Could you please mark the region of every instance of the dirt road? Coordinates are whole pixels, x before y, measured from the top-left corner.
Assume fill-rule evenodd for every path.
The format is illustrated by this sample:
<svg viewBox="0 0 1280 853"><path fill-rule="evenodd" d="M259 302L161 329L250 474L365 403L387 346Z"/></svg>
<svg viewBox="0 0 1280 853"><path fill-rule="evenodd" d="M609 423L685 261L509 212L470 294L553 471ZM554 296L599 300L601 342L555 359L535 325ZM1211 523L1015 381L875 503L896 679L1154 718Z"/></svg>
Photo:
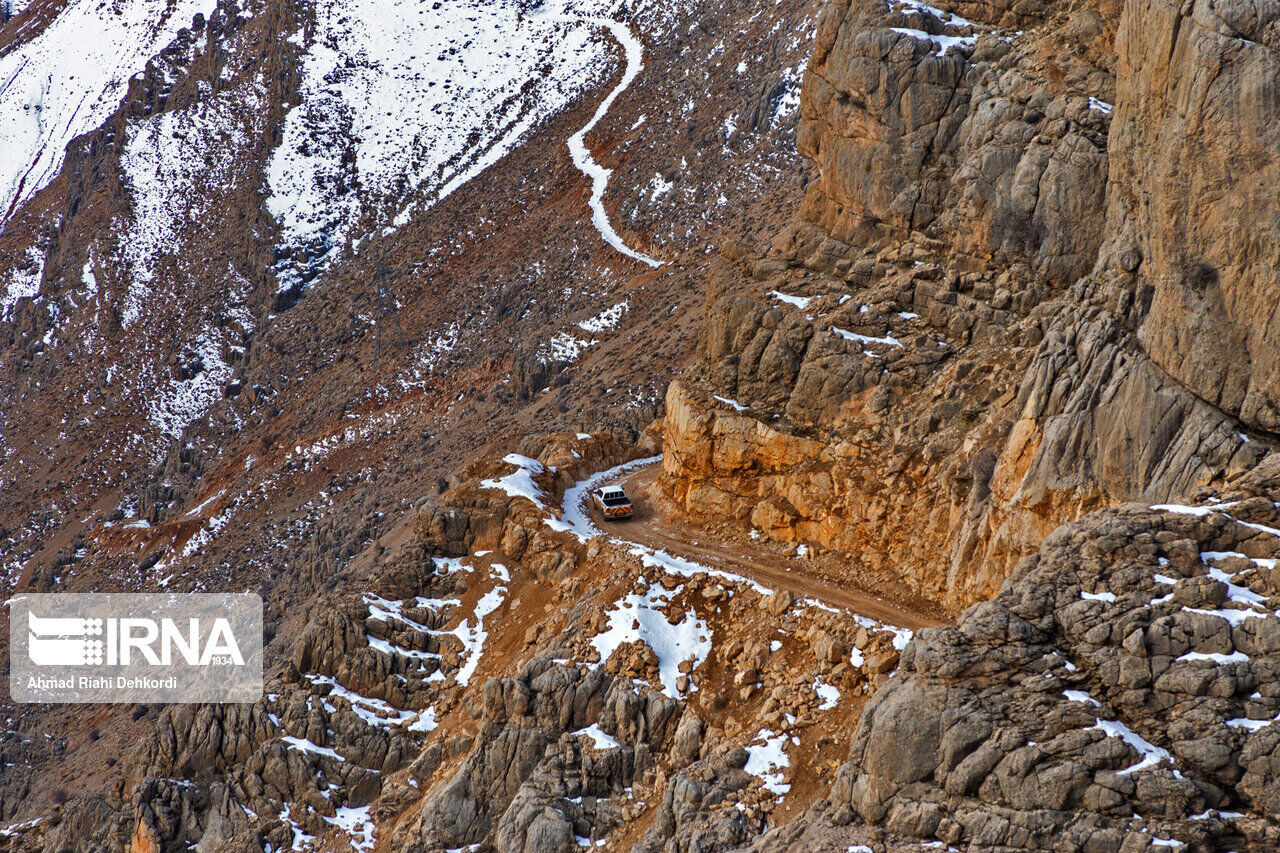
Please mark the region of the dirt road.
<svg viewBox="0 0 1280 853"><path fill-rule="evenodd" d="M654 463L606 481L623 485L636 508L633 518L623 521L605 521L594 505L590 505L590 519L596 527L612 538L633 542L749 578L774 589L784 589L799 597L808 597L890 625L914 630L943 623L944 616L924 602L910 600L894 602L848 583L834 582L815 577L817 566L809 560L788 556L777 543L749 540L727 541L664 509L666 501L658 499L655 482L660 466Z"/></svg>

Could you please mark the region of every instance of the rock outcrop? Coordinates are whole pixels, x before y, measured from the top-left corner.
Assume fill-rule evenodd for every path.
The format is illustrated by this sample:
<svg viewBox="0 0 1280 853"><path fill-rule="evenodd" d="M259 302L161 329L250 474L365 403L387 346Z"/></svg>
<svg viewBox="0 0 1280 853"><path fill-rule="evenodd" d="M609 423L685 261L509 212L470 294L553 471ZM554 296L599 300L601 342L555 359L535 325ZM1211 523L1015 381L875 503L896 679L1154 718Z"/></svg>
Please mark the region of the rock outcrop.
<svg viewBox="0 0 1280 853"><path fill-rule="evenodd" d="M1048 281L1067 284L1090 270L1101 241L1107 169L1107 114L1094 103L1111 96L1114 57L1106 47L1117 22L1096 4L1082 4L1031 39L1014 43L1003 31L946 13L936 15L914 4L882 5L856 0L838 0L825 11L802 97L803 119L798 139L801 152L817 161L822 178L810 188L803 215L835 240L868 245L886 237L900 240L917 231L948 241L955 256L979 268L1024 261ZM1015 29L1022 14L997 15Z"/></svg>
<svg viewBox="0 0 1280 853"><path fill-rule="evenodd" d="M1138 334L1150 359L1195 395L1257 429L1280 432L1280 362L1273 342L1280 316L1280 283L1275 272L1280 243L1273 188L1280 177L1280 93L1277 89L1280 6L1272 2L1136 0L1126 2L1118 39L1117 101L1112 134L1105 263L1132 270L1154 294Z"/></svg>
<svg viewBox="0 0 1280 853"><path fill-rule="evenodd" d="M494 679L484 685L484 707L475 749L452 776L436 787L423 801L416 815L399 828L393 844L406 853L461 847L492 838L499 849L513 851L570 851L576 848L575 837L601 838L622 823L622 808L616 804L597 810L596 803L614 798L625 800L634 782L653 767L674 736L679 717L679 702L649 692L644 696L627 680L614 678L598 670L583 676L574 668L559 666L544 658L534 658L512 679ZM587 730L592 728L621 746L601 748Z"/></svg>
<svg viewBox="0 0 1280 853"><path fill-rule="evenodd" d="M845 817L877 824L903 836L986 850L1079 849L1144 850L1163 844L1201 850L1232 842L1240 849L1270 849L1279 842L1274 754L1280 743L1280 699L1274 675L1280 664L1280 616L1274 610L1280 583L1274 564L1280 548L1274 487L1163 512L1134 504L1092 515L1056 531L996 598L967 609L955 626L924 630L904 651L898 675L870 702L860 722L851 756L831 794Z"/></svg>
<svg viewBox="0 0 1280 853"><path fill-rule="evenodd" d="M902 577L913 590L955 610L989 596L1055 527L1096 509L1130 500L1167 501L1206 485L1226 486L1263 460L1271 446L1260 420L1269 368L1234 370L1272 323L1268 289L1241 272L1230 286L1256 300L1238 316L1177 308L1133 232L1174 233L1131 212L1150 209L1152 180L1174 193L1173 155L1155 154L1162 116L1143 76L1158 73L1131 22L1110 50L1120 10L1103 3L1062 11L1032 38L1010 40L998 28L916 8L841 1L827 9L806 84L800 145L821 169L799 220L763 255L730 245L708 279L701 380L669 390L663 486L688 512L706 517L731 516L776 539L837 549L866 571ZM1228 46L1223 24L1183 38L1212 41L1216 80L1237 81L1227 91L1244 93L1270 60ZM1224 371L1254 389L1246 416L1243 384L1231 402L1202 386ZM1199 104L1236 95L1210 94L1187 61L1189 99ZM1190 338L1215 343L1194 349L1212 368L1169 355ZM986 9L979 20L1000 21L1043 12ZM1264 236L1272 225L1256 204L1250 217ZM1117 89L1135 102L1112 110ZM1179 246L1203 242L1185 229ZM1124 21L1140 19L1144 10L1132 5ZM1109 160L1112 144L1123 146L1122 160ZM1164 207L1186 209L1172 194Z"/></svg>

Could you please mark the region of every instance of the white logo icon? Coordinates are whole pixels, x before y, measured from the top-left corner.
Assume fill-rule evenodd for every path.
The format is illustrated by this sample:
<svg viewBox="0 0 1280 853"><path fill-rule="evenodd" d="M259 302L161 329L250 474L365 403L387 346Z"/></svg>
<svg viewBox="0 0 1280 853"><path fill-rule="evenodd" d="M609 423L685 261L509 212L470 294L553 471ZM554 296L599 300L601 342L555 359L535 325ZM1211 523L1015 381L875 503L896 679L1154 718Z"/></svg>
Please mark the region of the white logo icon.
<svg viewBox="0 0 1280 853"><path fill-rule="evenodd" d="M104 702L255 702L262 692L262 601L256 594L218 593L33 593L9 598L9 694L15 702L91 703Z"/></svg>
<svg viewBox="0 0 1280 853"><path fill-rule="evenodd" d="M103 633L102 619L73 617L43 618L29 612L29 638L28 655L33 663L43 666L73 666L96 665L103 663L103 641L95 638Z"/></svg>

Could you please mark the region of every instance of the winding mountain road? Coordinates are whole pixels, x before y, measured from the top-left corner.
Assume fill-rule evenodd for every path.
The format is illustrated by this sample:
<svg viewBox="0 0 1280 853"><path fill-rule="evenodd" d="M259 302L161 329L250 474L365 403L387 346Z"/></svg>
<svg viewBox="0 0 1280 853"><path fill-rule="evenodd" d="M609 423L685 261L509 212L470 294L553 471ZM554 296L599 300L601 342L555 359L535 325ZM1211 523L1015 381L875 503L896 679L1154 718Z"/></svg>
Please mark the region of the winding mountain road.
<svg viewBox="0 0 1280 853"><path fill-rule="evenodd" d="M584 480L566 493L562 517L566 523L554 525L583 537L602 535L619 544L632 546L774 589L786 590L798 598L808 598L893 627L913 630L941 624L941 615L924 605L911 602L895 603L851 584L838 584L806 574L806 561L778 553L769 546L711 541L711 534L691 526L686 519L667 512L656 495L659 458L641 460L606 471ZM626 521L606 521L589 501L590 490L606 484L621 484L632 500L636 514Z"/></svg>
<svg viewBox="0 0 1280 853"><path fill-rule="evenodd" d="M592 192L589 204L592 210L592 223L606 242L622 254L656 268L662 266L662 262L628 246L611 224L603 200L612 171L595 160L586 145L585 137L602 120L621 93L627 89L643 69L643 45L626 24L603 17L581 17L560 15L553 18L564 22L589 24L606 28L624 49L626 66L622 79L599 105L590 121L580 130L569 138L568 145L574 165L592 180Z"/></svg>

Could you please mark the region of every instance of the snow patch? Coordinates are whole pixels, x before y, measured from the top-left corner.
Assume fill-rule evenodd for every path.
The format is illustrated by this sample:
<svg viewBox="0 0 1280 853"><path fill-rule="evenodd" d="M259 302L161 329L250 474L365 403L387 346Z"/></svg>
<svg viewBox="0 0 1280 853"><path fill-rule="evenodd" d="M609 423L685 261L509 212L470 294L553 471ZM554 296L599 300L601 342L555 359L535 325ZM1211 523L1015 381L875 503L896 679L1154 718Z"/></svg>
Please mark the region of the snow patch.
<svg viewBox="0 0 1280 853"><path fill-rule="evenodd" d="M1210 661L1214 663L1222 665L1241 662L1248 662L1249 658L1246 654L1237 651L1230 654L1189 652L1182 655L1175 660L1178 661Z"/></svg>
<svg viewBox="0 0 1280 853"><path fill-rule="evenodd" d="M1120 721L1098 720L1094 728L1100 730L1108 737L1119 737L1143 757L1138 763L1119 771L1117 775L1128 775L1148 768L1164 762L1174 765L1172 757L1168 751L1151 744Z"/></svg>
<svg viewBox="0 0 1280 853"><path fill-rule="evenodd" d="M748 407L740 403L735 400L719 396L714 396L714 399L733 408L736 411L741 412L746 411Z"/></svg>
<svg viewBox="0 0 1280 853"><path fill-rule="evenodd" d="M1260 730L1280 721L1280 715L1275 718L1270 720L1256 720L1245 718L1238 718L1227 720L1224 724L1230 728L1246 730L1251 733Z"/></svg>
<svg viewBox="0 0 1280 853"><path fill-rule="evenodd" d="M1096 707L1100 707L1101 703L1094 699L1086 691L1072 690L1064 690L1063 695L1070 701L1082 703Z"/></svg>
<svg viewBox="0 0 1280 853"><path fill-rule="evenodd" d="M570 734L573 736L585 736L590 737L596 750L605 750L619 748L621 744L613 737L602 730L598 724L593 724Z"/></svg>
<svg viewBox="0 0 1280 853"><path fill-rule="evenodd" d="M498 586L486 593L477 604L474 611L475 627L471 627L469 619L463 621L452 633L462 641L464 648L465 662L456 674L456 683L466 686L477 669L488 633L484 626L484 618L499 607L505 599L506 587Z"/></svg>
<svg viewBox="0 0 1280 853"><path fill-rule="evenodd" d="M408 728L409 731L424 733L428 733L436 729L439 725L434 706L432 706L419 713L416 719Z"/></svg>
<svg viewBox="0 0 1280 853"><path fill-rule="evenodd" d="M347 760L331 748L318 746L308 739L291 736L284 736L280 739L285 742L289 747L302 752L314 754L332 758L340 762Z"/></svg>
<svg viewBox="0 0 1280 853"><path fill-rule="evenodd" d="M813 687L818 697L822 700L818 707L818 710L829 710L836 707L840 699L841 694L838 688L833 685L826 684L819 678L814 681Z"/></svg>
<svg viewBox="0 0 1280 853"><path fill-rule="evenodd" d="M223 358L221 341L216 330L207 325L190 345L201 368L195 376L189 379L172 378L151 400L148 407L148 420L161 433L171 438L178 439L190 424L206 414L212 406L222 398L224 385L234 376L234 370Z"/></svg>
<svg viewBox="0 0 1280 853"><path fill-rule="evenodd" d="M934 46L932 51L944 57L951 48L972 48L976 43L977 35L963 36L933 35L920 30L908 28L892 28L893 31L919 40L931 42Z"/></svg>
<svg viewBox="0 0 1280 853"><path fill-rule="evenodd" d="M303 831L298 823L291 818L291 805L286 802L278 818L292 829L292 837L291 850L298 851L310 849L316 841L315 836L310 835Z"/></svg>
<svg viewBox="0 0 1280 853"><path fill-rule="evenodd" d="M867 336L852 332L832 326L832 331L846 340L867 344L870 343L879 344L899 348L903 348L903 344L898 340L890 336L879 337Z"/></svg>
<svg viewBox="0 0 1280 853"><path fill-rule="evenodd" d="M567 332L559 332L553 337L541 348L539 353L540 361L545 364L557 362L571 363L577 360L586 349L593 345L595 341L582 340Z"/></svg>
<svg viewBox="0 0 1280 853"><path fill-rule="evenodd" d="M323 820L341 830L349 836L352 849L359 851L372 851L374 847L374 835L375 825L370 813L370 806L357 807L340 807L336 809L334 817L322 816Z"/></svg>
<svg viewBox="0 0 1280 853"><path fill-rule="evenodd" d="M785 733L776 735L769 729L760 729L755 742L747 746L748 760L743 769L748 773L756 776L762 780L762 787L776 796L784 796L790 789L790 784L785 782L783 771L790 766L789 758L783 748L788 738Z"/></svg>
<svg viewBox="0 0 1280 853"><path fill-rule="evenodd" d="M649 197L650 201L654 201L660 196L670 193L674 187L674 182L666 181L661 174L656 174L649 184Z"/></svg>
<svg viewBox="0 0 1280 853"><path fill-rule="evenodd" d="M676 685L680 674L679 664L690 660L695 671L705 660L712 649L711 628L690 609L678 623L671 624L665 612L671 600L683 587L668 591L658 584L652 584L643 594L627 593L608 614L608 627L590 641L604 663L623 643L642 642L650 647L658 658L659 677L665 694L677 699L683 695Z"/></svg>
<svg viewBox="0 0 1280 853"><path fill-rule="evenodd" d="M596 334L611 330L615 328L629 308L629 301L623 301L601 312L594 317L577 324L579 328L590 333Z"/></svg>
<svg viewBox="0 0 1280 853"><path fill-rule="evenodd" d="M787 294L781 292L776 290L772 290L769 295L775 299L803 310L807 309L813 298Z"/></svg>
<svg viewBox="0 0 1280 853"><path fill-rule="evenodd" d="M1228 502L1199 506L1192 506L1177 504L1152 505L1148 508L1157 511L1164 511L1201 517L1207 516L1213 512L1222 510L1233 506L1235 502Z"/></svg>
<svg viewBox="0 0 1280 853"><path fill-rule="evenodd" d="M1270 615L1258 611L1227 608L1216 610L1186 607L1183 611L1217 617L1229 622L1233 626L1238 625L1250 618L1260 618Z"/></svg>
<svg viewBox="0 0 1280 853"><path fill-rule="evenodd" d="M511 497L524 497L543 510L547 509L544 502L545 493L533 477L547 472L547 467L537 460L513 452L502 459L505 463L517 466L517 470L510 474L497 478L484 479L481 483L482 487L502 490Z"/></svg>
<svg viewBox="0 0 1280 853"><path fill-rule="evenodd" d="M15 271L11 273L4 295L0 300L0 319L8 319L13 306L20 300L26 298L33 298L38 294L45 263L45 254L33 246L27 249L27 269L23 271ZM0 158L1 164L4 158Z"/></svg>

